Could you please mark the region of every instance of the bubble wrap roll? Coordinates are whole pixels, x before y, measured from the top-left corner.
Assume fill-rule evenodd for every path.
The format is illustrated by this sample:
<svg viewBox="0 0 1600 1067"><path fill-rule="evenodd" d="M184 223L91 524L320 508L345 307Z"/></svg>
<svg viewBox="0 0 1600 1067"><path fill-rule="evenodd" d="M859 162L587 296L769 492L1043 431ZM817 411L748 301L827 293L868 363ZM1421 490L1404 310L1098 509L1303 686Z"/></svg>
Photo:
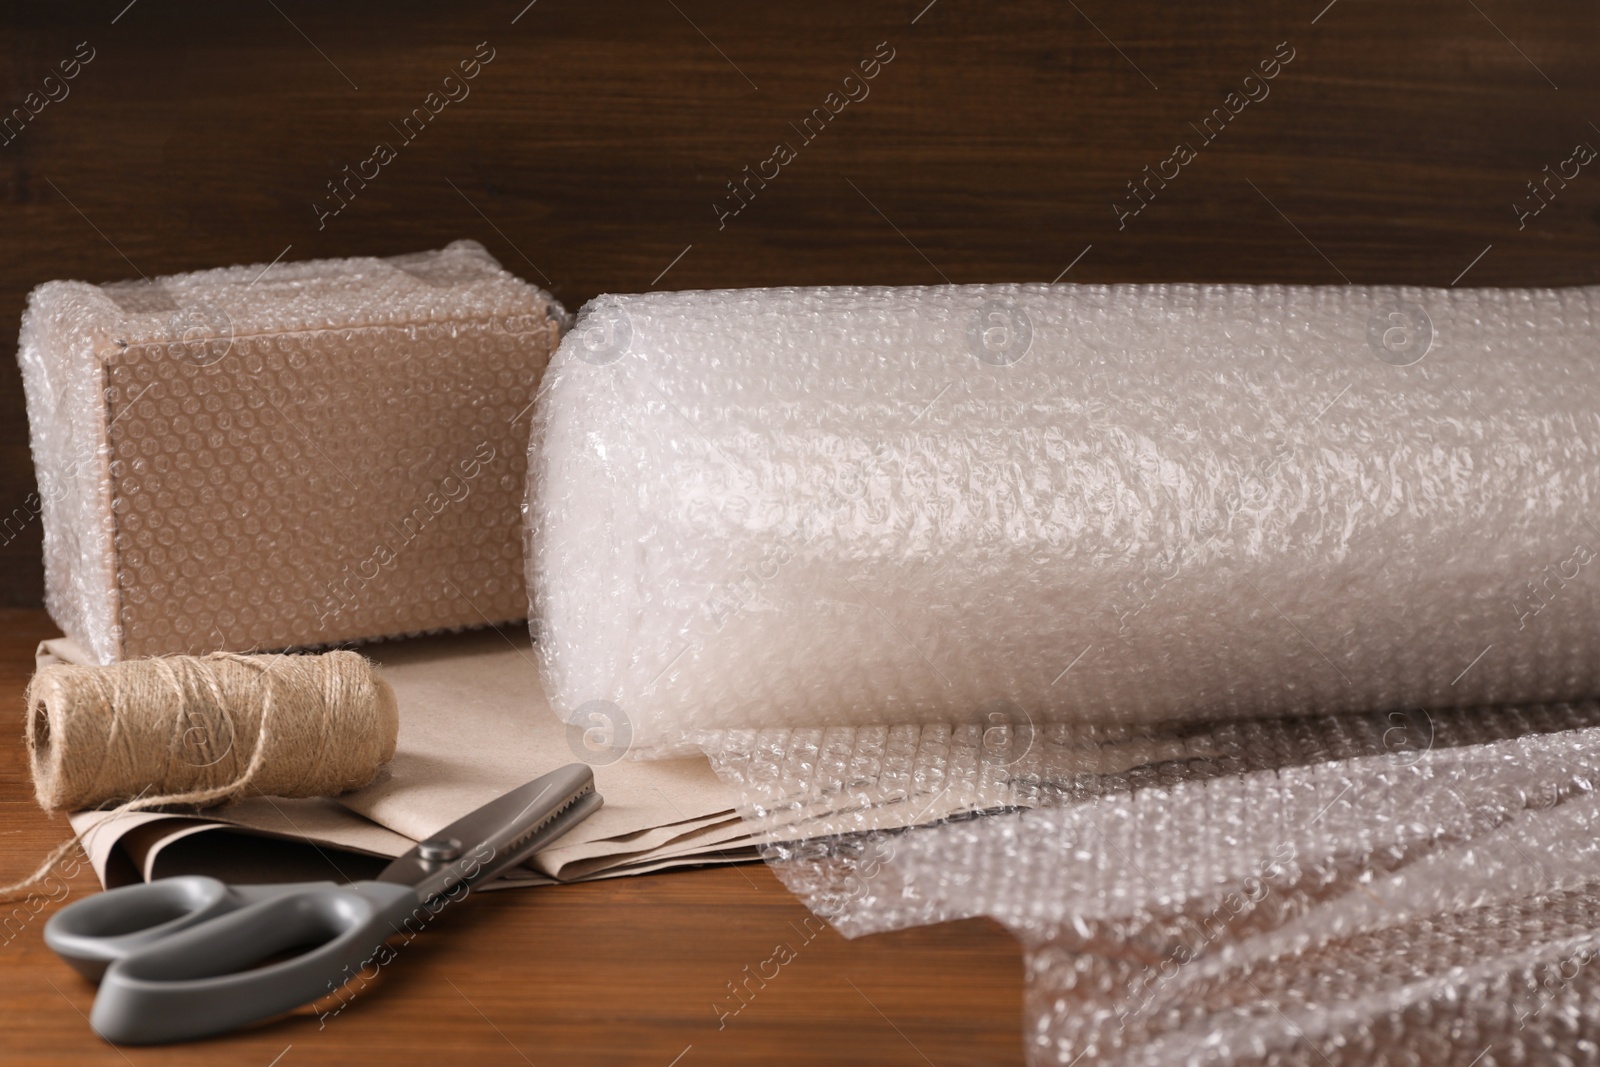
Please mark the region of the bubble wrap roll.
<svg viewBox="0 0 1600 1067"><path fill-rule="evenodd" d="M147 655L283 649L525 618L519 505L525 478L526 409L567 315L547 293L508 274L476 241L458 241L441 250L400 256L256 264L108 285L53 280L33 290L21 324L20 353L43 523L47 606L56 622L100 663Z"/></svg>
<svg viewBox="0 0 1600 1067"><path fill-rule="evenodd" d="M663 749L719 729L983 720L996 707L1036 722L1149 722L1562 700L1600 691L1596 433L1600 403L1595 289L1469 290L1214 286L1023 286L697 292L608 297L590 303L554 358L536 408L526 555L551 703L572 722L613 704L639 749Z"/></svg>

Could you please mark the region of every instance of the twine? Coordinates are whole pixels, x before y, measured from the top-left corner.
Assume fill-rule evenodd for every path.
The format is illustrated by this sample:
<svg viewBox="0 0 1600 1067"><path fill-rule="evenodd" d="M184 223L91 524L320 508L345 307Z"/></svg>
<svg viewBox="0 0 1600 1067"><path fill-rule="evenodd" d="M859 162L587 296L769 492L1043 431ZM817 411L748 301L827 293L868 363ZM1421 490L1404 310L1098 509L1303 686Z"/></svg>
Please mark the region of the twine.
<svg viewBox="0 0 1600 1067"><path fill-rule="evenodd" d="M360 654L338 651L321 655L244 655L228 653L133 660L105 667L53 665L38 671L28 687L26 737L37 800L46 811L74 811L117 804L115 814L171 805L207 806L254 795L301 797L333 795L370 784L394 754L399 716L393 692ZM53 851L31 878L0 889L0 899L41 880L78 840L76 836Z"/></svg>

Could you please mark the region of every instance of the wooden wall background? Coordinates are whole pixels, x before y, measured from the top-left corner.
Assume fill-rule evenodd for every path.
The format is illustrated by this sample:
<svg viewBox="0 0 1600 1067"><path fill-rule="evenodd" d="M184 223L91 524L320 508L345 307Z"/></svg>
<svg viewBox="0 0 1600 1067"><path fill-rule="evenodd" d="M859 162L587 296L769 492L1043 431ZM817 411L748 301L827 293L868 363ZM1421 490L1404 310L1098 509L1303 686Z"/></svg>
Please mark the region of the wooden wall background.
<svg viewBox="0 0 1600 1067"><path fill-rule="evenodd" d="M9 4L0 15L0 105L22 106L86 42L95 57L0 149L0 336L14 337L27 290L48 278L106 281L245 262L412 251L476 237L511 269L549 288L572 309L601 291L833 283L915 284L1015 280L1143 281L1564 285L1600 283L1600 166L1586 166L1536 215L1519 220L1515 204L1533 205L1528 187L1600 135L1600 7L1591 0L1319 0L1181 5L1143 0L837 2L769 7L712 0L463 4L113 0L93 3ZM0 361L0 603L38 604L42 588L33 476L17 367ZM343 167L364 160L483 41L494 58L338 215L320 221L314 206ZM1122 229L1113 206L1192 129L1285 41L1295 58ZM738 215L718 224L727 184L763 161L883 41L895 58Z"/></svg>

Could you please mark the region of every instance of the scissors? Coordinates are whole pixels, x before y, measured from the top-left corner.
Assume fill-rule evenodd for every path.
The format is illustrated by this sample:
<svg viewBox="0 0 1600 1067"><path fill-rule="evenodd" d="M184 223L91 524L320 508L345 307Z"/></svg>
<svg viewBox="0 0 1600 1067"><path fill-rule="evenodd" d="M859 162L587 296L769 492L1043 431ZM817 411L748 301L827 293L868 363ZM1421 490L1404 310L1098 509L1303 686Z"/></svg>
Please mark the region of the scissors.
<svg viewBox="0 0 1600 1067"><path fill-rule="evenodd" d="M444 828L389 864L374 880L342 885L332 882L232 886L207 876L178 876L106 891L63 908L45 925L44 938L50 948L99 987L89 1021L97 1033L113 1043L146 1044L182 1041L213 1035L280 1014L330 994L376 957L387 939L426 922L440 907L531 856L602 806L590 766L574 763L514 789Z"/></svg>

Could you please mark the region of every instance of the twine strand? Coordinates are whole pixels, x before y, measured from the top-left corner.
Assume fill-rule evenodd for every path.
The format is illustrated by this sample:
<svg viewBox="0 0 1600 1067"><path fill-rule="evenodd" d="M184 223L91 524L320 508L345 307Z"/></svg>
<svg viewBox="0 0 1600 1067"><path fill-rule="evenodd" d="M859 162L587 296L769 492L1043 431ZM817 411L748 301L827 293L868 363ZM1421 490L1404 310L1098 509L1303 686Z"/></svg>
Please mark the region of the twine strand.
<svg viewBox="0 0 1600 1067"><path fill-rule="evenodd" d="M113 805L111 820L129 812L179 805L204 807L257 795L300 797L333 795L370 784L394 753L399 718L393 692L361 655L340 651L318 655L249 655L221 652L201 657L178 656L129 661L105 667L54 665L39 670L28 687L26 739L37 800L47 812L83 810ZM39 883L83 836L78 833L51 852L31 877L0 888L1 900Z"/></svg>

